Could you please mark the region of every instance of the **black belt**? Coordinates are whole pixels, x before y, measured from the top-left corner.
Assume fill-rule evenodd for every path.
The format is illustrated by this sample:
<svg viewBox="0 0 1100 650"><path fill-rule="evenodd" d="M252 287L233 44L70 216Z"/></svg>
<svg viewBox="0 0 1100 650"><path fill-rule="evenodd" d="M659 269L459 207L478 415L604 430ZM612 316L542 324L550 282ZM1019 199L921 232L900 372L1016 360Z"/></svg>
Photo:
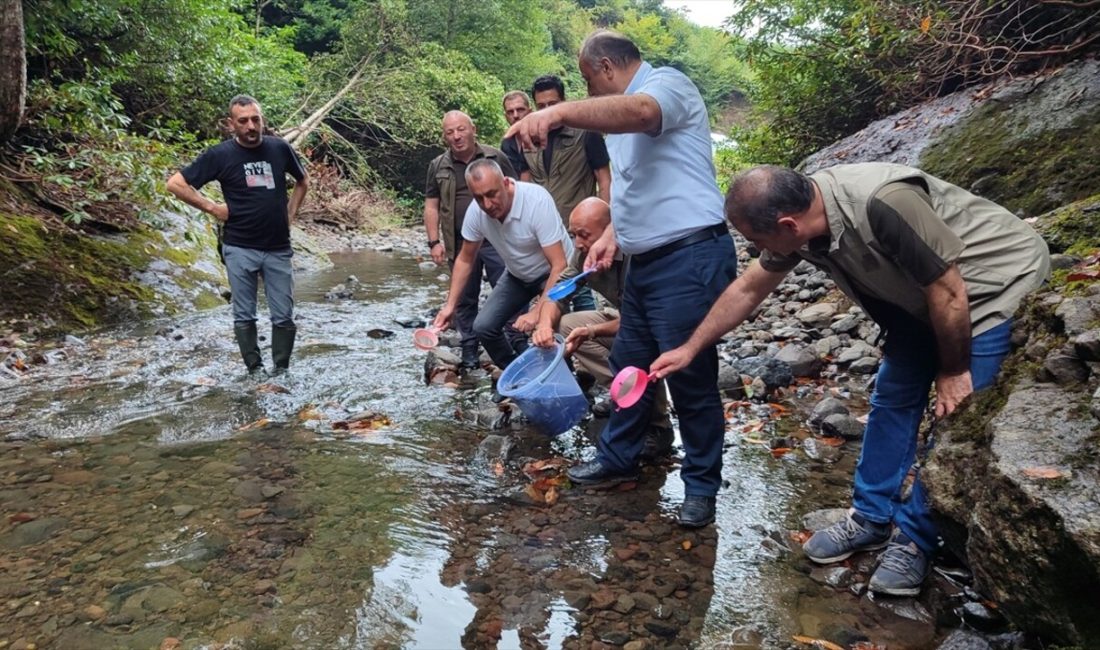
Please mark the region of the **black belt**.
<svg viewBox="0 0 1100 650"><path fill-rule="evenodd" d="M680 239L642 253L632 255L631 259L638 262L647 263L665 256L675 251L688 246L729 234L728 226L723 222L690 234Z"/></svg>

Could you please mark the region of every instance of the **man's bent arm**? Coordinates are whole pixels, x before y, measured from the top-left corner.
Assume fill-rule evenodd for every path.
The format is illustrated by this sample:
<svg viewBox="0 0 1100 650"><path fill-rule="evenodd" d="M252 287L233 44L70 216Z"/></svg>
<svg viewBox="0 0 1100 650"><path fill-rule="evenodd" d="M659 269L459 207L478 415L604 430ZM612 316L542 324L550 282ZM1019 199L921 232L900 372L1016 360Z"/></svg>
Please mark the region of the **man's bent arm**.
<svg viewBox="0 0 1100 650"><path fill-rule="evenodd" d="M219 204L209 199L190 186L181 173L177 171L168 180L166 185L169 192L185 203L201 211L209 214L223 221L226 220L218 215Z"/></svg>
<svg viewBox="0 0 1100 650"><path fill-rule="evenodd" d="M937 404L936 417L951 413L973 390L970 374L971 328L968 297L965 283L956 265L952 264L940 277L924 289L929 311L929 316L936 338L939 366L936 381Z"/></svg>
<svg viewBox="0 0 1100 650"><path fill-rule="evenodd" d="M309 185L309 176L304 174L302 178L296 181L295 186L288 204L288 221L289 225L293 225L299 209L308 191Z"/></svg>
<svg viewBox="0 0 1100 650"><path fill-rule="evenodd" d="M678 348L662 355L654 362L652 369L662 378L684 367L702 350L718 341L723 335L736 327L749 317L753 311L782 281L788 272L773 272L765 269L756 261L722 293L687 342ZM684 357L682 365L671 363L669 359L675 353Z"/></svg>

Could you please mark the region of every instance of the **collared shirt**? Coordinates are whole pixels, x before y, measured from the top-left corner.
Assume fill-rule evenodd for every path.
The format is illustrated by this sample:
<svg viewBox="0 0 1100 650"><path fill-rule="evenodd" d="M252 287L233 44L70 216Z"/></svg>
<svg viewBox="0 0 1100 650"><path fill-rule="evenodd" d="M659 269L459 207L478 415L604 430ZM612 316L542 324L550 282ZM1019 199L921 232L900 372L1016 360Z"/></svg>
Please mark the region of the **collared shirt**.
<svg viewBox="0 0 1100 650"><path fill-rule="evenodd" d="M532 282L549 273L550 265L542 248L561 242L567 260L573 253L573 245L562 223L552 198L546 190L534 184L517 181L511 209L502 222L487 215L476 202L471 204L466 214L462 229L462 237L469 241L482 241L487 239L499 253L509 273L524 282Z"/></svg>
<svg viewBox="0 0 1100 650"><path fill-rule="evenodd" d="M657 136L644 133L611 134L606 137L611 161L612 178L611 189L612 216L618 243L627 254L638 254L682 238L696 231L723 222L723 201L716 179L708 114L698 89L684 74L670 67L655 68L643 61L624 94L647 94L657 102L661 110L661 126Z"/></svg>

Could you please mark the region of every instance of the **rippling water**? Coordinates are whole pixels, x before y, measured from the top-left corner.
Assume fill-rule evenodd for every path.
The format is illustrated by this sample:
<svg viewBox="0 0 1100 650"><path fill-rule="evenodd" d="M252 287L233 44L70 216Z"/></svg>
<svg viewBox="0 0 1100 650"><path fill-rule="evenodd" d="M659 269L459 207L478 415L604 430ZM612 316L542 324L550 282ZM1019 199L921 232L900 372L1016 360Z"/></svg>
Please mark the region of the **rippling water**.
<svg viewBox="0 0 1100 650"><path fill-rule="evenodd" d="M850 460L827 475L791 457L776 459L730 432L717 526L701 533L684 533L669 522L683 490L674 468L650 468L635 491L603 495L567 489L555 507L533 507L523 501L522 460L585 454L583 431L551 441L523 428L511 430L518 460L499 467L478 446L491 431L455 420L455 410L475 408L468 394L423 384L423 356L395 320L426 316L444 295L438 272L423 272L409 259L374 252L337 256L333 270L298 279L298 340L291 373L264 386L245 378L231 334L228 307L96 333L59 365L38 367L22 381L2 386L0 496L5 518L0 537L0 642L22 640L57 648L157 647L167 637L180 639L184 648L213 648L225 643L250 648L478 648L494 637L498 648L589 646L594 639L647 639L652 647L731 647L731 639L746 637L765 648L784 644L808 625L805 617L854 619L858 608L824 599L776 546L803 511L844 502ZM667 619L624 604L594 610L587 596L641 593L682 580L658 597ZM333 431L332 423L366 411L384 414L393 424L363 434ZM362 283L354 298L335 303L323 300L324 292L353 273ZM371 338L376 328L394 332L392 337Z"/></svg>

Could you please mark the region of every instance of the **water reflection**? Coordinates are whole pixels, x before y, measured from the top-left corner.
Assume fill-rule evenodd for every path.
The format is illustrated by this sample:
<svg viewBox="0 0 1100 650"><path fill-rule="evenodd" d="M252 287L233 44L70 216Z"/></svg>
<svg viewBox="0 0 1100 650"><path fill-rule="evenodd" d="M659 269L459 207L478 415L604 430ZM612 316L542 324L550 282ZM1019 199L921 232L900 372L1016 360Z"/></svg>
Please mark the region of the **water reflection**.
<svg viewBox="0 0 1100 650"><path fill-rule="evenodd" d="M425 315L443 296L437 272L422 272L412 260L379 254L338 256L335 269L299 279L299 343L290 373L269 390L244 377L230 331L228 307L101 332L63 364L41 368L25 381L7 386L0 421L0 496L6 528L0 530L0 641L27 640L63 648L154 647L170 635L191 649L239 639L274 648L558 648L645 639L660 648L719 644L732 626L749 625L771 640L790 638L779 595L790 591L792 576L766 542L791 523L792 503L803 497L805 470L729 436L717 527L687 532L673 524L682 489L674 467L648 468L635 488L606 494L568 488L554 507L532 506L524 496L526 460L591 453L583 431L551 440L522 428L504 432L513 449L500 471L481 445L491 431L455 421L456 395L449 389L423 385L423 356L395 321ZM331 423L365 411L384 413L394 424L360 435L334 433ZM323 295L352 274L361 280L351 299L328 303ZM370 338L373 329L391 330L392 338Z"/></svg>

